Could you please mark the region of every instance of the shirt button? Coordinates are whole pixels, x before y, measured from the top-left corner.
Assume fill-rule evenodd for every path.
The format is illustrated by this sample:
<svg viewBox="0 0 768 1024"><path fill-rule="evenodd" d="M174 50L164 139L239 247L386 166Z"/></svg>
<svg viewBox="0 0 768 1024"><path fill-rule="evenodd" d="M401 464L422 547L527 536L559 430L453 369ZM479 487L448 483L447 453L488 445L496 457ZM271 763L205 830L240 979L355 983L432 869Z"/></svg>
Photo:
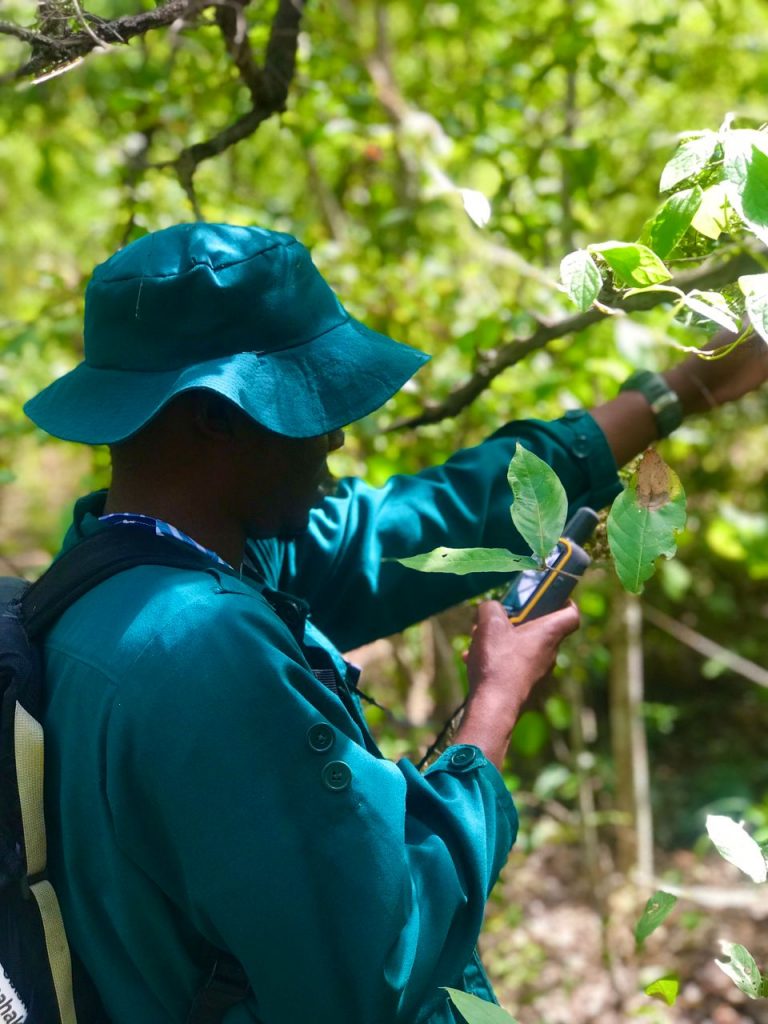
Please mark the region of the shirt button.
<svg viewBox="0 0 768 1024"><path fill-rule="evenodd" d="M334 733L330 726L324 723L315 723L309 729L307 733L307 741L310 748L314 751L321 753L328 751L334 745L335 739Z"/></svg>
<svg viewBox="0 0 768 1024"><path fill-rule="evenodd" d="M573 443L572 450L575 456L579 458L583 458L590 454L591 445L588 437L583 434L579 434Z"/></svg>
<svg viewBox="0 0 768 1024"><path fill-rule="evenodd" d="M352 774L351 770L345 762L339 761L333 761L325 765L322 771L321 776L323 784L331 791L342 791L348 788L351 782Z"/></svg>
<svg viewBox="0 0 768 1024"><path fill-rule="evenodd" d="M455 767L461 768L466 767L475 761L477 754L476 750L470 747L463 747L453 752L450 758L450 763Z"/></svg>

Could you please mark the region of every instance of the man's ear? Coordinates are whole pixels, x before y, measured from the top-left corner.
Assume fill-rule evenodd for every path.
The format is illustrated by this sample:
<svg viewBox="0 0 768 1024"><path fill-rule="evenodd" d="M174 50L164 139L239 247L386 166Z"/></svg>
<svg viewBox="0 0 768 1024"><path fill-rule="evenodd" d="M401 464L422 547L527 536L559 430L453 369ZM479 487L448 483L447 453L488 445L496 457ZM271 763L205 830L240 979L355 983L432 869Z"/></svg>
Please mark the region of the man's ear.
<svg viewBox="0 0 768 1024"><path fill-rule="evenodd" d="M239 411L231 402L219 395L212 392L200 391L195 397L193 412L193 421L196 429L203 437L213 440L222 440L231 439L235 434L236 426L235 422Z"/></svg>

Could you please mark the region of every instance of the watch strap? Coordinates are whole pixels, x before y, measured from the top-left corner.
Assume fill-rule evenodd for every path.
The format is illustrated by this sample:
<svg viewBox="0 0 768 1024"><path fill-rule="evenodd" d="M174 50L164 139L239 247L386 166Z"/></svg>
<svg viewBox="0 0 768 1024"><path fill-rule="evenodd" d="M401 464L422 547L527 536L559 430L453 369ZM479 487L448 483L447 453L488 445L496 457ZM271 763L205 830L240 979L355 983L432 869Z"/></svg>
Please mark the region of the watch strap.
<svg viewBox="0 0 768 1024"><path fill-rule="evenodd" d="M661 374L647 370L639 370L632 373L620 387L619 392L639 391L647 400L655 419L659 438L666 438L681 424L683 417L682 405L678 396Z"/></svg>

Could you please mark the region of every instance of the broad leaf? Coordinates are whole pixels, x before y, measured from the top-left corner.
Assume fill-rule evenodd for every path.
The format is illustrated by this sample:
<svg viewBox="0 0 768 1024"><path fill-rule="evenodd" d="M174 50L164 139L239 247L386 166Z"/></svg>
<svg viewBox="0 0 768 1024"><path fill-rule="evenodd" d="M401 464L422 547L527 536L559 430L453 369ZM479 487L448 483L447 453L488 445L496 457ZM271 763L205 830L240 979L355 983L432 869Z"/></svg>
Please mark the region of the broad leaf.
<svg viewBox="0 0 768 1024"><path fill-rule="evenodd" d="M557 544L562 533L567 514L567 496L562 484L552 469L542 460L518 443L508 469L508 481L514 496L511 512L513 523L535 555L543 561Z"/></svg>
<svg viewBox="0 0 768 1024"><path fill-rule="evenodd" d="M768 138L765 134L751 129L737 129L722 133L721 140L723 151L723 174L725 180L733 183L741 194L747 181L748 169L753 157L753 148L765 147L768 143Z"/></svg>
<svg viewBox="0 0 768 1024"><path fill-rule="evenodd" d="M752 227L768 228L768 156L759 149L753 145L751 158L746 169L746 179L741 191L742 208L744 217Z"/></svg>
<svg viewBox="0 0 768 1024"><path fill-rule="evenodd" d="M760 998L762 994L763 981L761 974L754 959L745 947L739 944L722 941L720 943L723 955L728 959L723 961L715 959L715 964L734 982L736 986L750 998L755 999Z"/></svg>
<svg viewBox="0 0 768 1024"><path fill-rule="evenodd" d="M728 220L727 209L731 206L728 189L720 182L703 191L701 202L692 220L691 225L696 231L713 240L717 240L726 228Z"/></svg>
<svg viewBox="0 0 768 1024"><path fill-rule="evenodd" d="M738 282L746 300L746 308L755 331L768 343L768 272L763 274L745 275L739 278Z"/></svg>
<svg viewBox="0 0 768 1024"><path fill-rule="evenodd" d="M599 294L602 284L602 278L595 262L587 250L577 250L564 257L560 265L560 275L565 290L568 295L581 311L586 311L592 304Z"/></svg>
<svg viewBox="0 0 768 1024"><path fill-rule="evenodd" d="M642 288L657 284L670 279L671 273L655 253L645 245L627 243L619 241L607 241L590 247L590 251L598 253L610 267L618 281L626 286Z"/></svg>
<svg viewBox="0 0 768 1024"><path fill-rule="evenodd" d="M677 897L660 890L654 893L647 902L643 914L635 926L634 935L637 946L641 946L652 932L662 924L677 902Z"/></svg>
<svg viewBox="0 0 768 1024"><path fill-rule="evenodd" d="M671 974L660 978L645 987L644 992L649 996L659 999L669 1006L674 1005L679 994L680 982L678 976Z"/></svg>
<svg viewBox="0 0 768 1024"><path fill-rule="evenodd" d="M686 307L699 315L708 319L729 331L738 332L740 328L738 321L734 318L724 297L719 292L706 292L694 290L684 298Z"/></svg>
<svg viewBox="0 0 768 1024"><path fill-rule="evenodd" d="M508 574L522 570L536 568L538 563L531 556L517 555L505 549L497 548L459 548L439 547L429 552L409 557L390 559L407 567L424 572L442 572L463 575L474 572L502 572Z"/></svg>
<svg viewBox="0 0 768 1024"><path fill-rule="evenodd" d="M682 239L690 226L702 200L703 193L699 185L693 188L679 192L669 198L654 217L646 223L641 233L639 241L648 246L662 259L666 258Z"/></svg>
<svg viewBox="0 0 768 1024"><path fill-rule="evenodd" d="M470 1024L516 1024L515 1020L504 1010L499 1006L462 991L447 987L445 990L463 1018Z"/></svg>
<svg viewBox="0 0 768 1024"><path fill-rule="evenodd" d="M765 882L768 877L768 865L761 848L740 824L725 816L715 815L707 815L706 827L709 837L723 858L733 864L757 883Z"/></svg>
<svg viewBox="0 0 768 1024"><path fill-rule="evenodd" d="M636 472L631 477L628 486L614 501L607 520L607 538L621 584L630 592L636 594L642 591L644 582L653 574L656 560L661 556L672 557L676 550L676 533L684 527L686 519L685 495L677 475L668 467L657 453L651 449L645 453Z"/></svg>
<svg viewBox="0 0 768 1024"><path fill-rule="evenodd" d="M717 135L713 132L705 132L701 136L681 143L671 160L666 165L662 173L660 184L660 191L665 192L669 191L682 182L695 176L706 166L713 154L717 143Z"/></svg>

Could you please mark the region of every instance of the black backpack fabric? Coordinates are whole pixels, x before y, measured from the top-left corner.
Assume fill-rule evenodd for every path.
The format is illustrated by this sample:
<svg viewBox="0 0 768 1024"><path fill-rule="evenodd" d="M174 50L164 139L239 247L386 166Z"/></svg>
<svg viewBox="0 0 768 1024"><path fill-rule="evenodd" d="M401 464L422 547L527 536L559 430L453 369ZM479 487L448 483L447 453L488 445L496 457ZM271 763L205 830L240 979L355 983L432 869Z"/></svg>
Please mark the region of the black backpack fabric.
<svg viewBox="0 0 768 1024"><path fill-rule="evenodd" d="M39 580L31 585L14 578L0 578L0 1020L6 1024L109 1024L94 988L69 949L56 895L47 877L43 801L44 736L40 722L43 700L42 638L62 613L87 592L113 575L139 565L155 564L181 568L227 572L188 543L157 535L140 526L120 525L91 536L63 554ZM250 990L244 970L231 955L213 950L210 971L195 999L185 1024L217 1024L230 1007L244 999Z"/></svg>

